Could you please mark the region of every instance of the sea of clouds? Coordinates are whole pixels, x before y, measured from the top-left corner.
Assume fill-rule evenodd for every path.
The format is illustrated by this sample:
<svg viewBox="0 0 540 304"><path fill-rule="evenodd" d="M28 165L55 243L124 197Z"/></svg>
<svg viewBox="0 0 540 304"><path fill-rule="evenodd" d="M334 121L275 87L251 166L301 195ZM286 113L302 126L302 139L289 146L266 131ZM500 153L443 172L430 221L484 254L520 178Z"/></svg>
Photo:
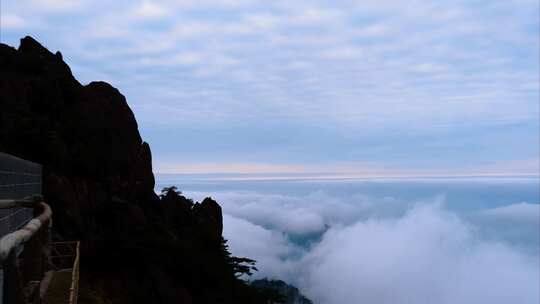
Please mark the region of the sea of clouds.
<svg viewBox="0 0 540 304"><path fill-rule="evenodd" d="M282 279L299 287L302 292L319 304L370 303L493 303L540 303L538 242L540 209L538 204L520 203L463 214L448 209L444 195L418 201L404 201L390 197L377 198L359 194L352 194L346 198L334 196L321 191L300 195L269 194L250 191L222 191L213 193L191 192L185 193L197 200L210 195L219 201L224 210L224 234L234 255L255 258L260 271L253 278L268 277Z"/></svg>

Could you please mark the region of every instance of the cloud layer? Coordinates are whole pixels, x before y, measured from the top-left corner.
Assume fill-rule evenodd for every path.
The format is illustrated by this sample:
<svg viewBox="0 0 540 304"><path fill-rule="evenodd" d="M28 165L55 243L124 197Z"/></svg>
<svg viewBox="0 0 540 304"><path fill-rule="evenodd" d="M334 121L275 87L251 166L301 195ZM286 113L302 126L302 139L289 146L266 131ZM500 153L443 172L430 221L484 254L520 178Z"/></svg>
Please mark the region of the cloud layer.
<svg viewBox="0 0 540 304"><path fill-rule="evenodd" d="M16 46L20 37L31 33L53 50L61 50L77 77L84 82L98 79L111 82L125 93L136 114L145 137L152 145L155 157L163 167L174 167L179 158L199 163L264 163L322 165L337 162L366 162L412 168L439 166L446 168L538 159L538 146L533 144L538 138L538 2L529 0L475 1L320 1L148 1L90 1L22 0L2 2L1 40Z"/></svg>
<svg viewBox="0 0 540 304"><path fill-rule="evenodd" d="M257 1L141 1L127 2L26 0L6 4L2 26L4 36L13 42L26 31L43 37L55 47L59 47L83 69L73 69L85 80L91 80L90 68L132 93L137 108L143 107L140 117L145 121L170 124L192 123L203 117L221 121L239 117L294 117L300 119L331 119L355 128L359 118L369 127L408 122L408 128L443 127L457 122L466 123L488 115L499 122L532 118L531 103L537 95L537 63L533 60L537 46L536 1L500 1L478 4L459 2L392 1L382 5L377 1L343 1L332 6L323 3L278 1L263 4ZM141 92L143 98L160 99L159 105L151 104L138 96ZM182 115L185 121L179 122L174 115L162 115L168 111ZM64 26L65 18L75 18L73 26ZM154 84L143 89L138 85L142 80Z"/></svg>
<svg viewBox="0 0 540 304"><path fill-rule="evenodd" d="M385 221L377 220L362 222L343 228L329 231L321 242L306 257L307 270L306 279L302 284L307 288L307 292L322 303L490 303L537 303L539 299L539 285L538 258L527 256L505 245L478 240L471 229L454 215L447 213L435 206L424 206L411 209L405 216L396 220Z"/></svg>
<svg viewBox="0 0 540 304"><path fill-rule="evenodd" d="M225 235L229 240L233 254L257 258L260 271L255 277L267 276L284 279L301 287L302 291L321 304L360 303L537 303L540 295L539 284L538 232L540 206L536 204L521 203L477 211L467 215L450 211L446 208L444 196L422 201L402 201L389 197L375 198L359 194L352 195L346 199L333 196L320 191L304 195L280 195L241 191L213 192L224 208ZM522 234L506 233L509 226ZM197 199L202 198L203 193L189 192Z"/></svg>

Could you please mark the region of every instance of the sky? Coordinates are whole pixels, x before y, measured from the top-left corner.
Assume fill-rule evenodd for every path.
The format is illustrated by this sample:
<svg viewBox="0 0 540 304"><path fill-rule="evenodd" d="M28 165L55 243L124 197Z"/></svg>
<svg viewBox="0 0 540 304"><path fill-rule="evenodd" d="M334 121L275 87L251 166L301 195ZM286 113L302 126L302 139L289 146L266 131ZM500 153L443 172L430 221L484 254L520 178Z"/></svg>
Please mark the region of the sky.
<svg viewBox="0 0 540 304"><path fill-rule="evenodd" d="M155 172L164 173L205 173L326 175L349 176L490 175L539 174L539 5L537 0L403 1L297 1L207 0L193 1L1 0L0 41L16 47L23 36L31 35L52 51L60 50L76 77L84 84L97 80L108 81L125 95L136 116L142 136L151 145Z"/></svg>

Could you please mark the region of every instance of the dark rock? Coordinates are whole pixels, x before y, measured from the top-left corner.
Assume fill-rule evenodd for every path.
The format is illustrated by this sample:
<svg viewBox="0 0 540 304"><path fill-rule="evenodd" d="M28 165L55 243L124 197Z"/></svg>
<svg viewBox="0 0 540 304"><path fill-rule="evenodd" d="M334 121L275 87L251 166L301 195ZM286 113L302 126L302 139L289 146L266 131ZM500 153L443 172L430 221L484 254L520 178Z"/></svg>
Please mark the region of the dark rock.
<svg viewBox="0 0 540 304"><path fill-rule="evenodd" d="M53 54L30 37L24 37L18 50L0 44L0 60L2 67L0 74L0 97L2 110L0 114L0 150L40 163L44 165L44 195L55 211L55 228L62 233L83 239L101 236L104 232L96 215L98 210L109 204L113 196L139 204L158 201L154 191L154 177L152 172L150 147L140 138L135 118L124 97L118 90L104 82L93 82L83 87L73 76L69 67L63 62L60 54Z"/></svg>
<svg viewBox="0 0 540 304"><path fill-rule="evenodd" d="M278 292L280 294L285 298L283 304L313 304L313 302L300 293L300 291L295 287L280 280L270 280L266 279L256 280L251 282L251 285L259 288L266 289Z"/></svg>
<svg viewBox="0 0 540 304"><path fill-rule="evenodd" d="M209 232L215 240L220 240L223 232L222 212L221 208L217 202L211 198L207 196L200 204L196 204L193 208L196 215L203 223L202 226L207 228Z"/></svg>
<svg viewBox="0 0 540 304"><path fill-rule="evenodd" d="M193 206L193 201L183 196L179 193L173 190L174 191L168 191L162 198L161 202L163 206L164 214L169 224L177 228L178 229L182 229L182 227L192 225L194 221Z"/></svg>
<svg viewBox="0 0 540 304"><path fill-rule="evenodd" d="M43 196L53 209L53 234L56 239L81 239L81 286L95 290L86 295L100 295L115 303L266 303L266 297L236 278L237 272L247 269L240 264L247 259L231 257L222 237L223 226L221 207L209 197L197 205L175 191L169 191L160 199L154 192L155 181L152 169L150 145L142 141L135 118L124 97L117 89L104 82L94 82L83 86L74 77L59 51L55 55L30 37L24 37L18 50L0 43L0 150L43 165Z"/></svg>

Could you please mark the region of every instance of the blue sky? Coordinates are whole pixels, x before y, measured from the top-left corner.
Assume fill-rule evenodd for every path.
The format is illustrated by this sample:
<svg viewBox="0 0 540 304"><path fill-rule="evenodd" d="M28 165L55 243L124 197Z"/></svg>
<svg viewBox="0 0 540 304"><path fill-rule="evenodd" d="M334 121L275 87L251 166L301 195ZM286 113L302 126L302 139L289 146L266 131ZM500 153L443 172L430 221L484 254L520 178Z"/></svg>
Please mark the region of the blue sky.
<svg viewBox="0 0 540 304"><path fill-rule="evenodd" d="M269 173L364 175L414 175L537 174L539 147L539 38L538 4L537 0L471 1L248 1L132 1L4 0L1 4L1 42L17 46L21 37L31 35L53 51L60 50L76 76L83 83L98 80L108 81L125 95L136 115L143 138L152 145L155 171L174 173Z"/></svg>

